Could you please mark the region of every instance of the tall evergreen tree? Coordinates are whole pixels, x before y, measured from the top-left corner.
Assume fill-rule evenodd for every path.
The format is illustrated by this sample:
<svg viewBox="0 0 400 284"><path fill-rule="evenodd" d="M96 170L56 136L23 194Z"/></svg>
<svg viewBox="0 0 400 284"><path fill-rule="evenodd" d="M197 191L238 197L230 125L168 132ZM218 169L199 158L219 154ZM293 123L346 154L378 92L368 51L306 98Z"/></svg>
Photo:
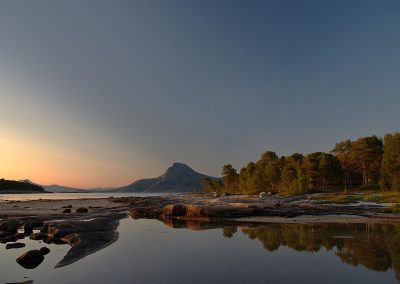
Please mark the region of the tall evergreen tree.
<svg viewBox="0 0 400 284"><path fill-rule="evenodd" d="M227 191L232 193L238 191L239 183L239 176L237 173L236 169L233 168L231 164L227 164L223 166L222 172L222 176L224 184L224 186Z"/></svg>
<svg viewBox="0 0 400 284"><path fill-rule="evenodd" d="M268 151L263 154L260 159L257 163L258 168L260 177L259 178L263 180L264 183L263 190L275 192L277 191L280 180L281 170L281 166L279 158L275 152Z"/></svg>
<svg viewBox="0 0 400 284"><path fill-rule="evenodd" d="M372 136L360 138L353 142L351 149L351 157L354 162L361 173L363 182L362 183L364 187L378 183L381 162L383 151L383 143L381 139L374 135Z"/></svg>
<svg viewBox="0 0 400 284"><path fill-rule="evenodd" d="M353 182L356 182L358 174L357 169L351 155L352 141L348 139L337 143L331 152L339 159L341 168L341 173L343 181L345 188L348 186L353 186Z"/></svg>
<svg viewBox="0 0 400 284"><path fill-rule="evenodd" d="M392 134L386 134L384 138L384 142L382 162L381 169L381 180L380 184L383 189L398 191L400 190L400 132Z"/></svg>

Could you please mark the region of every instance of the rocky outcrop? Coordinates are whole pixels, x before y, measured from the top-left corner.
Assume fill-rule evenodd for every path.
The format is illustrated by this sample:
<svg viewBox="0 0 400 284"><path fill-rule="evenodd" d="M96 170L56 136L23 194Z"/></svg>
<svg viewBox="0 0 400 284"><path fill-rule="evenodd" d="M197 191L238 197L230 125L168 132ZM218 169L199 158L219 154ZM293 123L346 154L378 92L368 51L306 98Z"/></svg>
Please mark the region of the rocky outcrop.
<svg viewBox="0 0 400 284"><path fill-rule="evenodd" d="M136 198L126 198L125 202L132 206L131 217L136 218L155 218L164 220L170 218L209 220L224 220L245 217L255 217L259 216L272 217L282 217L287 218L305 215L327 215L332 214L347 215L367 215L372 216L372 212L378 209L371 206L350 206L323 204L318 204L300 196L290 197L285 197L268 195L262 198L255 196L241 196L235 195L216 198L212 196L204 195L183 195ZM116 198L115 201L122 202L120 199Z"/></svg>
<svg viewBox="0 0 400 284"><path fill-rule="evenodd" d="M41 233L47 235L47 242L63 243L71 245L71 248L61 261L55 266L58 267L68 265L111 244L116 241L118 237L118 232L116 231L119 222L118 220L126 215L114 215L116 216L100 217L90 221L49 222L44 225Z"/></svg>

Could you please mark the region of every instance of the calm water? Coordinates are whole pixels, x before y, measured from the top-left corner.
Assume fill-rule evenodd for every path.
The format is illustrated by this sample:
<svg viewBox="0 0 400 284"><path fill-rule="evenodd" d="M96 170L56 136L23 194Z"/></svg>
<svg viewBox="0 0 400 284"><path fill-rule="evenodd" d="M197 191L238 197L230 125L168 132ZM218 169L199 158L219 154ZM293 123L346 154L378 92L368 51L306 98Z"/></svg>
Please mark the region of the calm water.
<svg viewBox="0 0 400 284"><path fill-rule="evenodd" d="M52 193L30 194L0 194L0 201L14 201L18 200L23 201L34 200L45 199L50 200L71 199L94 198L122 197L139 196L158 196L164 194L156 193L117 193L109 192L107 193Z"/></svg>
<svg viewBox="0 0 400 284"><path fill-rule="evenodd" d="M36 283L342 283L398 283L396 275L400 276L400 225L334 224L314 225L284 224L272 224L257 228L239 227L228 227L222 228L214 224L208 224L173 222L164 223L154 220L133 220L128 218L121 221L119 229L120 237L117 242L68 266L56 269L52 268L70 248L66 245L50 245L51 252L40 266L32 270L27 270L19 266L15 261L18 256L33 247L40 248L43 244L26 239L27 248L12 250L5 250L5 245L0 243L0 283L32 280Z"/></svg>

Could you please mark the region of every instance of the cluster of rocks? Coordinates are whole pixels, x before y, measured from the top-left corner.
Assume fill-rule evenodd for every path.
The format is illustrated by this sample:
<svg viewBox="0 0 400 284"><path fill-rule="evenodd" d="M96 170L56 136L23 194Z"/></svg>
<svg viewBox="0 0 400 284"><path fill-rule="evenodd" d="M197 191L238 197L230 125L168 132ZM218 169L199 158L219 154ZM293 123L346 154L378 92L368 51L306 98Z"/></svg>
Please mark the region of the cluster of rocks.
<svg viewBox="0 0 400 284"><path fill-rule="evenodd" d="M20 239L22 239L32 234L34 226L39 225L35 223L31 223L23 224L18 221L7 221L0 224L0 243L15 242ZM18 232L19 229L23 229L23 232Z"/></svg>
<svg viewBox="0 0 400 284"><path fill-rule="evenodd" d="M33 233L33 231L37 226L44 225L41 223L28 223L24 224L18 221L7 221L0 224L0 243L6 243L6 249L17 249L25 247L24 243L17 242L17 240L22 239L28 236L33 239L37 239L36 237L37 233ZM43 247L39 250L31 250L25 253L18 258L17 261L20 265L27 269L32 269L37 267L43 260L45 255L51 251L47 247ZM23 232L17 232L22 228Z"/></svg>
<svg viewBox="0 0 400 284"><path fill-rule="evenodd" d="M18 239L22 239L28 237L33 240L42 241L45 243L64 244L70 245L71 249L57 265L56 267L60 267L72 263L85 256L107 246L116 240L118 236L117 228L119 219L123 218L126 214L114 215L95 218L89 221L83 220L74 220L49 222L23 223L19 221L7 221L0 224L0 242L6 243L6 249L15 249L25 247L25 244L16 242ZM43 260L45 255L49 252L48 248L44 247L39 250L31 250L20 256L16 262L25 268L30 269L36 268ZM83 213L88 211L87 207L83 209L77 208Z"/></svg>
<svg viewBox="0 0 400 284"><path fill-rule="evenodd" d="M72 205L62 206L63 210L62 213L72 213ZM86 213L88 212L88 208L84 207L80 207L75 210L76 213Z"/></svg>
<svg viewBox="0 0 400 284"><path fill-rule="evenodd" d="M290 208L283 208L280 200L274 199L266 199L270 195L266 194L260 197L262 200L258 198L246 198L228 195L220 198L199 196L191 199L183 197L170 197L138 198L130 201L133 207L130 213L131 217L136 219L141 218L155 218L160 219L180 217L181 218L194 218L205 219L203 218L213 219L234 218L265 215L266 216L276 216L287 217L301 213L300 206L296 206L296 210L293 210L293 206ZM314 206L313 209L318 210L318 206Z"/></svg>

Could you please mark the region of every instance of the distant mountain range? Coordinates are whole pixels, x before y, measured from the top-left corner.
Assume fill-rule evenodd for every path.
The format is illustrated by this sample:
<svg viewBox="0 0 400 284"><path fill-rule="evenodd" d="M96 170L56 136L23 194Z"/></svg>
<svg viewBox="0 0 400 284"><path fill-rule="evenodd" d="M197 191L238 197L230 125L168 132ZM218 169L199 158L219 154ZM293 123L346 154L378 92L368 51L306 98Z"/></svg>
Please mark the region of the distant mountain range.
<svg viewBox="0 0 400 284"><path fill-rule="evenodd" d="M44 187L46 191L50 192L59 193L90 193L90 191L88 190L76 188L64 186L58 185L55 184L55 185L42 186Z"/></svg>
<svg viewBox="0 0 400 284"><path fill-rule="evenodd" d="M209 178L215 180L219 178L217 178L208 176L197 172L185 164L181 163L175 163L167 169L165 173L160 176L155 178L151 178L143 179L136 181L129 185L115 189L119 192L148 192L155 193L178 192L185 192L200 191L202 187L201 184L201 180L204 178Z"/></svg>
<svg viewBox="0 0 400 284"><path fill-rule="evenodd" d="M112 192L131 192L162 193L185 192L200 191L202 187L200 182L204 178L208 178L214 180L218 180L218 178L205 175L197 172L185 164L181 163L173 163L161 176L153 178L140 179L126 186L114 188L101 188L83 189L70 187L59 185L54 185L42 186L45 190L45 191L57 193L73 193ZM21 182L37 185L37 184L27 179L25 180L21 180Z"/></svg>

